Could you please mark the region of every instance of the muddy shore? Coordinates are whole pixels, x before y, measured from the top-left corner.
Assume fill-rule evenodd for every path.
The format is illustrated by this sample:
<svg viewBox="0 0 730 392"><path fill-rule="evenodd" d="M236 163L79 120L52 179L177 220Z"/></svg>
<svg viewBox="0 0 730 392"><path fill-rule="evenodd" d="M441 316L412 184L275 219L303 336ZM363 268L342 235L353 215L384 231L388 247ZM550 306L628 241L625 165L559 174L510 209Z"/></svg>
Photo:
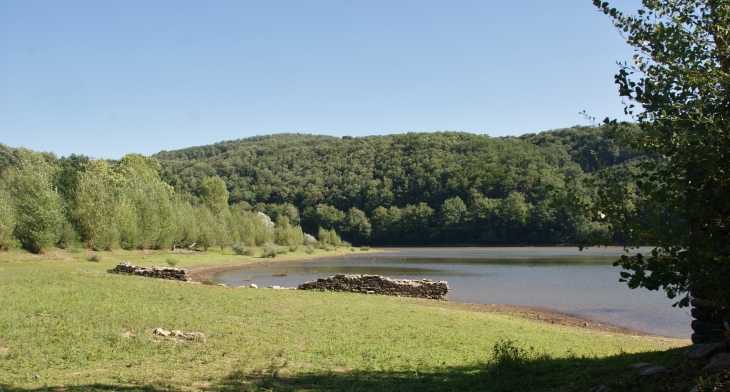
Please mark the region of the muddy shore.
<svg viewBox="0 0 730 392"><path fill-rule="evenodd" d="M518 317L539 323L615 333L620 333L638 336L644 336L648 334L606 324L573 316L550 308L506 305L461 303L448 301L430 301L414 300L412 304L446 309L461 310L475 312L498 313ZM212 278L217 273L228 270L251 267L263 264L283 264L308 260L329 258L355 254L359 252L339 252L330 254L289 259L268 259L260 261L248 261L242 263L199 267L191 269L191 276L195 282L202 282Z"/></svg>

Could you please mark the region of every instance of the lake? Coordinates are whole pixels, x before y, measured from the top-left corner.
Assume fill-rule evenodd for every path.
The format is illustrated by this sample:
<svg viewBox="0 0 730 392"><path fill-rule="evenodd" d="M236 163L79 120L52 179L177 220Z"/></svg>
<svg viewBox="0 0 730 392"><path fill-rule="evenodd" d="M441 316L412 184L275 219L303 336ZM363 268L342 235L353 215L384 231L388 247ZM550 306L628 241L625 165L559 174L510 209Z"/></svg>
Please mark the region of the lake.
<svg viewBox="0 0 730 392"><path fill-rule="evenodd" d="M267 263L221 272L214 276L218 283L236 286L248 285L254 283L261 287L272 285L294 287L306 281L341 273L350 274L374 274L401 279L427 279L448 281L450 288L449 299L455 302L546 307L600 323L613 325L651 334L680 338L689 338L691 334L689 308L674 308L670 305L677 301L666 298L664 293L642 289L630 290L625 283L618 282L620 269L610 264L622 254L622 248L592 248L581 251L576 247L497 247L493 248L383 248L387 252L344 256L322 259L280 263ZM647 254L651 248L641 248L641 252Z"/></svg>

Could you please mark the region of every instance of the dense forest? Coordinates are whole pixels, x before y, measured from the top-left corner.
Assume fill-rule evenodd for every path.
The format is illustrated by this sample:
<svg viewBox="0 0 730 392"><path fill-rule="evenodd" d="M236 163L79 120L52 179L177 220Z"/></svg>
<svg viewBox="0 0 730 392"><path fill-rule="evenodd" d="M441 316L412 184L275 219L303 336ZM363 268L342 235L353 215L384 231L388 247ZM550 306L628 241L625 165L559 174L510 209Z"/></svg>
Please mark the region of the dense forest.
<svg viewBox="0 0 730 392"><path fill-rule="evenodd" d="M115 162L81 156L63 157L0 145L0 248L21 246L35 252L47 247L80 244L92 249L233 246L237 247L276 244L292 246L313 242L317 235L320 245L339 243L341 238L354 244L401 245L450 244L553 244L582 241L591 233L606 232L607 228L551 201L565 191L566 183L576 184L571 189L590 202L591 190L580 188L581 180L603 166L622 166L641 156L635 152L619 148L601 127L576 127L520 136L495 138L487 136L453 132L423 133L361 137L337 137L291 134L261 136L174 151L163 151L149 158L132 153Z"/></svg>

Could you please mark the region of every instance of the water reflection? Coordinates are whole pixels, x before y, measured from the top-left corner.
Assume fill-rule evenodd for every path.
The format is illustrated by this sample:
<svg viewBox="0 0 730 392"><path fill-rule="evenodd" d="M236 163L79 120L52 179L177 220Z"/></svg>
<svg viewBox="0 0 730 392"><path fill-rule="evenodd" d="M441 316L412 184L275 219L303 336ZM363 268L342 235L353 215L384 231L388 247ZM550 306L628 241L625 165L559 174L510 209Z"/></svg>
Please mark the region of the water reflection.
<svg viewBox="0 0 730 392"><path fill-rule="evenodd" d="M400 248L377 254L366 254L287 263L273 263L226 271L216 274L216 281L230 285L247 285L254 282L261 287L270 285L295 286L306 281L339 273L354 274L374 274L403 279L418 279L447 280L451 289L449 299L457 302L549 307L578 316L647 333L684 338L689 338L691 318L687 309L671 308L673 301L666 298L662 292L651 292L643 289L631 290L623 283L618 282L619 269L610 264L622 254L621 249L594 248L581 252L576 248ZM640 249L644 254L650 249Z"/></svg>

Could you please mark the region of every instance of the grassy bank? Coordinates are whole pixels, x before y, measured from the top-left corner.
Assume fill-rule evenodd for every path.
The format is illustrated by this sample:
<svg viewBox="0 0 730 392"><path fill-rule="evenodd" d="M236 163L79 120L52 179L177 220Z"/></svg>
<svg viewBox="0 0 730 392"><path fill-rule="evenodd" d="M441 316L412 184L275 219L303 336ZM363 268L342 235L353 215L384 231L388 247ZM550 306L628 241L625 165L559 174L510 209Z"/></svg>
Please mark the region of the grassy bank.
<svg viewBox="0 0 730 392"><path fill-rule="evenodd" d="M122 259L141 265L164 265L167 259L175 259L178 267L195 268L263 260L254 256L236 256L219 252L192 255L163 252L113 252L91 253L80 251L34 256L20 252L0 254L0 390L77 389L178 390L182 389L319 390L457 390L473 389L512 390L548 389L583 390L606 379L616 382L633 377L623 369L635 362L673 363L680 359L679 351L672 348L688 345L688 341L565 327L536 322L516 315L472 311L451 304L405 298L336 293L265 290L199 285L105 273ZM206 341L179 341L157 337L150 332L157 327L205 333ZM313 254L289 253L274 260L321 256L325 252ZM93 255L101 256L99 262L86 261ZM122 337L129 331L135 338Z"/></svg>

